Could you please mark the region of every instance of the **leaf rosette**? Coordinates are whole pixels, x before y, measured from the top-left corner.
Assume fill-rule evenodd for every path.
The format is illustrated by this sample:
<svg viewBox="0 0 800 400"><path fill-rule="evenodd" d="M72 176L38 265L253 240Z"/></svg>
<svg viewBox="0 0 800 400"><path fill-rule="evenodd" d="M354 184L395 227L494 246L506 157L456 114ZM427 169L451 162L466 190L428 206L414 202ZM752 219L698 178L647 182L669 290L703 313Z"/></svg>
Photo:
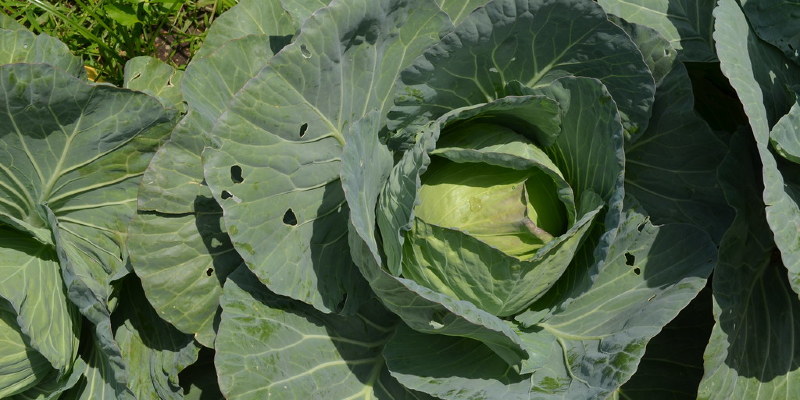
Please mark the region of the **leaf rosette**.
<svg viewBox="0 0 800 400"><path fill-rule="evenodd" d="M577 257L591 256L595 245L612 239L619 223L623 197L624 137L647 127L647 105L652 103L653 77L637 49L623 30L610 22L600 8L584 2L497 1L480 8L401 73L393 107L388 114L388 147L402 151L375 195L376 210L370 218L378 228L381 241L363 236L376 261L389 275L445 296L444 304L467 301L470 314L509 317L522 312L548 292ZM624 59L626 64L599 63L585 49L601 37L616 44L603 49L605 59ZM410 322L415 295L408 295L403 302L386 305ZM615 75L625 73L645 90L634 93L616 81ZM379 294L390 289L379 284L378 274L364 273ZM586 24L560 24L561 14L575 16ZM411 321L413 328L431 333L436 330ZM555 37L561 38L545 47L543 40ZM342 174L347 194L349 177ZM356 228L370 223L353 221ZM602 261L602 247L596 255ZM543 31L556 33L531 35Z"/></svg>
<svg viewBox="0 0 800 400"><path fill-rule="evenodd" d="M384 306L399 316L405 325L388 343L384 354L390 371L404 386L442 398L605 398L631 376L647 342L700 290L716 258L713 244L705 233L685 222L698 225L705 221L668 214L671 201L682 202L684 185L655 188L645 172L661 160L626 165L626 143L642 141L637 153L691 131L664 125L665 111L651 117L657 86L662 85L664 98L688 83L685 73L674 59L675 50L654 31L612 20L592 1L493 1L476 10L402 72L385 128L378 114L369 114L351 127L342 157L341 178L350 213L350 250L355 262ZM649 196L641 203L625 193L628 185ZM716 144L705 125L697 140ZM692 111L682 110L686 121L698 122ZM717 154L705 166L712 178ZM648 222L650 210L662 225L657 227ZM431 343L430 347L411 349L408 343ZM669 265L676 265L669 274L658 273ZM478 372L467 365L487 366ZM717 207L716 196L706 206ZM638 46L648 48L644 58ZM670 154L685 163L683 155Z"/></svg>

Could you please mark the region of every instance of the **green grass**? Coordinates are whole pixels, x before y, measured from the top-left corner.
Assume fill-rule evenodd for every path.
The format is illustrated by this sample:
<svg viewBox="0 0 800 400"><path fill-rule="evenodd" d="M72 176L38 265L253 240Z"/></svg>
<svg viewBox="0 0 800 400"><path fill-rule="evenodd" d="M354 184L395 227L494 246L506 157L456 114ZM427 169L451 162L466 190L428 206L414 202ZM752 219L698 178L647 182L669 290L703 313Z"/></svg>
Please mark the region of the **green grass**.
<svg viewBox="0 0 800 400"><path fill-rule="evenodd" d="M236 0L82 0L60 1L36 0L0 0L3 12L17 20L35 33L44 33L59 38L77 55L82 56L86 65L97 71L97 79L117 84L122 82L124 64L128 59L143 55L156 57L178 68L184 67L203 40L206 30L217 16L235 4Z"/></svg>

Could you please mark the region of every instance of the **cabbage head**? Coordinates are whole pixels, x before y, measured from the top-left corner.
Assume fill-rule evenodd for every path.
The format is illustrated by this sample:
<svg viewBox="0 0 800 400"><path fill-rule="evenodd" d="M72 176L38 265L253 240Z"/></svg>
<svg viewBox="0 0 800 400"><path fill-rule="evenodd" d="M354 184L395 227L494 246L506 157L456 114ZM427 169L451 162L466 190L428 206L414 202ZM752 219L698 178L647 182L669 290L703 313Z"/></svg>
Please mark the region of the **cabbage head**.
<svg viewBox="0 0 800 400"><path fill-rule="evenodd" d="M431 163L422 176L411 229L405 234L403 275L425 286L458 299L468 300L493 314L503 316L516 314L544 294L555 282L569 265L570 257L552 257L557 250L573 255L587 231L585 222L575 228L576 216L575 195L560 170L532 140L501 123L491 123L469 120L445 129L431 156Z"/></svg>

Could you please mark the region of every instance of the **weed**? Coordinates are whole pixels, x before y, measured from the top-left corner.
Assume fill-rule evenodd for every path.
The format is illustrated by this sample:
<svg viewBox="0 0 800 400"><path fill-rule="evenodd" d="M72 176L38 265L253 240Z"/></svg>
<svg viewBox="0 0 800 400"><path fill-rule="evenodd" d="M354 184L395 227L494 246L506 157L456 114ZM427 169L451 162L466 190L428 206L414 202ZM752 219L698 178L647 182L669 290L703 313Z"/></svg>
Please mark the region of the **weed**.
<svg viewBox="0 0 800 400"><path fill-rule="evenodd" d="M60 1L34 0L23 1L15 0L0 0L3 11L36 33L44 33L59 38L76 54L83 57L87 66L96 72L96 79L118 84L122 82L124 64L128 59L143 55L154 56L178 68L184 67L203 40L206 30L217 16L235 4L235 0L207 0L199 1L177 0L82 0Z"/></svg>

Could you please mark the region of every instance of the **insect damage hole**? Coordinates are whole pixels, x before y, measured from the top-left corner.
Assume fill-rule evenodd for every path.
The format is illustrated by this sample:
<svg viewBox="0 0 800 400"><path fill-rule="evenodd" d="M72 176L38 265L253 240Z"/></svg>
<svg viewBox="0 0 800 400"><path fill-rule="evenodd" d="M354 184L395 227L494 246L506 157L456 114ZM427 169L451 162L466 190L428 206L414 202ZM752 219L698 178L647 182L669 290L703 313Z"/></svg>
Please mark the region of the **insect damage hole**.
<svg viewBox="0 0 800 400"><path fill-rule="evenodd" d="M301 138L305 135L308 128L308 124L306 123L302 124L299 131L299 137Z"/></svg>
<svg viewBox="0 0 800 400"><path fill-rule="evenodd" d="M303 57L307 59L311 58L312 55L310 51L305 44L303 44L300 46L300 50Z"/></svg>
<svg viewBox="0 0 800 400"><path fill-rule="evenodd" d="M230 192L226 191L222 191L221 196L222 199L229 199L233 197L233 196Z"/></svg>
<svg viewBox="0 0 800 400"><path fill-rule="evenodd" d="M231 179L234 184L242 183L244 180L242 174L242 168L238 165L235 165L231 166L230 171Z"/></svg>
<svg viewBox="0 0 800 400"><path fill-rule="evenodd" d="M292 209L290 207L285 213L283 217L283 223L290 226L296 226L298 223L296 216Z"/></svg>
<svg viewBox="0 0 800 400"><path fill-rule="evenodd" d="M208 268L205 272L207 276L209 276L210 277L214 271L213 268Z"/></svg>
<svg viewBox="0 0 800 400"><path fill-rule="evenodd" d="M631 266L633 266L635 263L635 257L633 254L629 253L625 253L626 265Z"/></svg>

